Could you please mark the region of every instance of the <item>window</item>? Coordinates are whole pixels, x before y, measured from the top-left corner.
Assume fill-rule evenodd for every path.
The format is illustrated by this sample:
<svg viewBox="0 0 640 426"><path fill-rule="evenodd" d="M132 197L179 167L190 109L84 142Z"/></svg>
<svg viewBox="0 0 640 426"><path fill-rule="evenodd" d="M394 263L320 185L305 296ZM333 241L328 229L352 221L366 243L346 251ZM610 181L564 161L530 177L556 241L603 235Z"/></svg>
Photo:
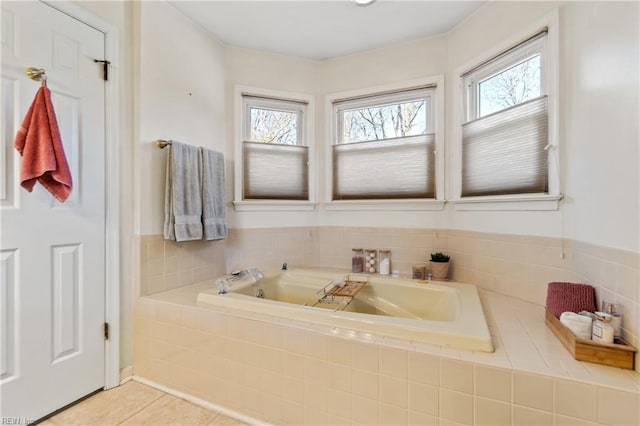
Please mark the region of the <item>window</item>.
<svg viewBox="0 0 640 426"><path fill-rule="evenodd" d="M241 143L242 172L240 176L241 182L241 194L236 193L236 200L292 200L310 201L309 168L309 153L306 118L308 101L296 101L242 94Z"/></svg>
<svg viewBox="0 0 640 426"><path fill-rule="evenodd" d="M331 148L331 201L360 200L423 200L436 198L436 85L412 89L398 90L382 94L358 96L333 100L332 107L334 120L333 127L334 141Z"/></svg>
<svg viewBox="0 0 640 426"><path fill-rule="evenodd" d="M549 80L548 75L547 28L529 39L482 63L462 75L464 91L465 113L462 126L462 142L460 196L467 197L533 194L550 194L550 184L549 149L551 145L549 126Z"/></svg>

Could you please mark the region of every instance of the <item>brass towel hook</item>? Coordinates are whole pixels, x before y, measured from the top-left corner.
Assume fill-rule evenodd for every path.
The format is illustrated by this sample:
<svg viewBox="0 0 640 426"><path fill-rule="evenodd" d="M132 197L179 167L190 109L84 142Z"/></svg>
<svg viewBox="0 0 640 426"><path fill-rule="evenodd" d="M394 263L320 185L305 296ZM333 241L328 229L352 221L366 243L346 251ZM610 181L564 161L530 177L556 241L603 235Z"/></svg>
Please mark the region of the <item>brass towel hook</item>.
<svg viewBox="0 0 640 426"><path fill-rule="evenodd" d="M37 68L33 67L29 67L26 71L26 75L31 79L35 81L39 81L46 80L46 73L45 69Z"/></svg>

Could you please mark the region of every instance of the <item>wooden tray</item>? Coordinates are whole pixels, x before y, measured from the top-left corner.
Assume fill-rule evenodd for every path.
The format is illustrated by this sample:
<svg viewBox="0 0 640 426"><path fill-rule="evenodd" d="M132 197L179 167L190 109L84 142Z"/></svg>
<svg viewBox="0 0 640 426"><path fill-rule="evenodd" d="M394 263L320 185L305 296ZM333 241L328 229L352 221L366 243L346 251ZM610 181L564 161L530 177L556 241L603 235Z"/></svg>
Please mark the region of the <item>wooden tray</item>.
<svg viewBox="0 0 640 426"><path fill-rule="evenodd" d="M613 344L604 344L576 337L553 313L546 309L545 320L546 324L576 360L596 363L621 368L634 370L634 361L636 349L622 339L616 338Z"/></svg>
<svg viewBox="0 0 640 426"><path fill-rule="evenodd" d="M363 286L367 284L367 281L356 281L346 280L344 287L335 286L325 293L326 295L337 296L349 297L353 297L361 290Z"/></svg>

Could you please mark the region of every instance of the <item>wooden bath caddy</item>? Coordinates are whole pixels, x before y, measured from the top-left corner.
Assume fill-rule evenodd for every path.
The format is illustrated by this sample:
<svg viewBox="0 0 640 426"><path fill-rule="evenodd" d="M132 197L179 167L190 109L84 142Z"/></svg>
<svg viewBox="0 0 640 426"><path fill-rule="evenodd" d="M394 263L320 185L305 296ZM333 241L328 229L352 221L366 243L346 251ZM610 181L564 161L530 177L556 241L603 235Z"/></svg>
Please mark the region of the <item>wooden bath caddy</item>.
<svg viewBox="0 0 640 426"><path fill-rule="evenodd" d="M367 284L367 281L353 281L349 280L345 281L345 285L342 287L335 285L329 290L326 293L326 295L336 296L353 297Z"/></svg>
<svg viewBox="0 0 640 426"><path fill-rule="evenodd" d="M345 279L343 287L336 285L333 280L316 293L320 295L318 300L311 306L329 308L335 310L343 310L351 303L353 299L358 293L369 281L368 277L364 276L354 276L348 275Z"/></svg>
<svg viewBox="0 0 640 426"><path fill-rule="evenodd" d="M576 360L584 361L633 370L636 349L622 339L616 338L613 344L605 344L577 337L552 313L546 308L545 319L546 324Z"/></svg>

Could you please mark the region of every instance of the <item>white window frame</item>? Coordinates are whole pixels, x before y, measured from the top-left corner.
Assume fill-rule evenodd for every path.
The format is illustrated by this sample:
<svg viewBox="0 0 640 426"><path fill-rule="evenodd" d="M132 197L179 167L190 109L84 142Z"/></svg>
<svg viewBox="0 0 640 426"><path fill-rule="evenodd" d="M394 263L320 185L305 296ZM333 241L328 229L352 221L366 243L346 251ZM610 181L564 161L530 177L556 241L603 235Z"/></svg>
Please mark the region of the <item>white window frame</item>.
<svg viewBox="0 0 640 426"><path fill-rule="evenodd" d="M234 88L234 197L233 204L236 211L313 211L316 205L316 157L314 143L314 99L312 95L268 89L237 85ZM248 112L252 106L270 108L288 111L304 111L299 119L297 133L298 145L307 146L309 159L308 170L309 200L243 200L244 177L243 142L250 126ZM301 107L296 107L291 103L298 103ZM251 97L260 99L248 99L244 97Z"/></svg>
<svg viewBox="0 0 640 426"><path fill-rule="evenodd" d="M325 176L324 207L328 210L349 210L362 211L385 210L393 211L424 210L443 210L445 203L444 169L445 163L444 152L444 95L445 91L444 82L444 76L439 75L431 77L378 86L355 90L330 94L325 97L326 137L325 152ZM429 86L434 92L431 100L433 116L428 118L430 128L435 132L435 199L346 200L332 200L333 177L332 148L339 136L339 126L335 106L336 102L349 99L370 98L361 105L368 105L373 97L388 94L387 100L393 100L395 93ZM350 107L357 106L355 101Z"/></svg>
<svg viewBox="0 0 640 426"><path fill-rule="evenodd" d="M560 191L559 146L559 102L558 98L559 60L559 13L556 9L525 29L456 69L454 75L458 78L454 88L454 121L452 155L452 173L451 178L453 194L452 202L457 210L508 211L527 210L531 211L558 210L560 201L563 197ZM468 119L467 105L475 100L468 98L463 75L521 43L545 27L548 31L546 37L546 45L541 62L544 74L541 89L547 95L548 109L548 194L523 194L469 197L461 197L462 181L462 126ZM498 60L487 66L487 76L503 65L503 61Z"/></svg>

